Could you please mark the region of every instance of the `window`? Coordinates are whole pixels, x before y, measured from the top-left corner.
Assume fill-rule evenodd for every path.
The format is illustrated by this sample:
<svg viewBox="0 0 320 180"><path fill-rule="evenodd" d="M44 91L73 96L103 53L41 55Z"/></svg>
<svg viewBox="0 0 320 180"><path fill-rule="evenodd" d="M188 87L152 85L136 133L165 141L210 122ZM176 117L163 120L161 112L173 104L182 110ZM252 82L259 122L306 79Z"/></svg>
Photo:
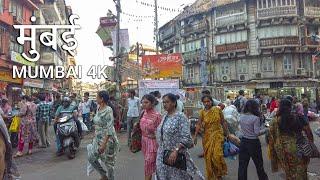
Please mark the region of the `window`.
<svg viewBox="0 0 320 180"><path fill-rule="evenodd" d="M291 71L292 69L292 55L285 55L283 61L283 67L285 71Z"/></svg>
<svg viewBox="0 0 320 180"><path fill-rule="evenodd" d="M239 73L247 73L248 71L248 65L246 60L244 59L238 61Z"/></svg>
<svg viewBox="0 0 320 180"><path fill-rule="evenodd" d="M194 77L194 66L188 66L187 69L187 75L188 79L193 79Z"/></svg>
<svg viewBox="0 0 320 180"><path fill-rule="evenodd" d="M262 4L260 0L257 0L257 5L260 10L262 8Z"/></svg>
<svg viewBox="0 0 320 180"><path fill-rule="evenodd" d="M282 0L282 6L286 6L286 1L288 0Z"/></svg>
<svg viewBox="0 0 320 180"><path fill-rule="evenodd" d="M277 0L277 5L280 6L282 5L282 0Z"/></svg>
<svg viewBox="0 0 320 180"><path fill-rule="evenodd" d="M267 6L266 1L268 0L262 0L263 4L263 8L267 8Z"/></svg>
<svg viewBox="0 0 320 180"><path fill-rule="evenodd" d="M267 38L280 37L297 36L298 36L298 31L297 27L293 26L276 26L272 27L260 28L258 33L260 38Z"/></svg>
<svg viewBox="0 0 320 180"><path fill-rule="evenodd" d="M9 51L14 51L19 53L23 53L24 49L24 46L19 44L16 42L16 37L18 36L14 35L11 35L10 38L10 44Z"/></svg>
<svg viewBox="0 0 320 180"><path fill-rule="evenodd" d="M229 67L228 63L225 63L221 64L221 74L224 75L228 75L229 73Z"/></svg>
<svg viewBox="0 0 320 180"><path fill-rule="evenodd" d="M23 18L23 8L21 4L17 3L17 1L16 0L12 0L11 2L10 0L9 8L12 13L13 16L16 16L17 20L22 22Z"/></svg>
<svg viewBox="0 0 320 180"><path fill-rule="evenodd" d="M262 69L264 72L268 72L273 71L273 59L270 57L265 57L264 59L263 57L262 64Z"/></svg>

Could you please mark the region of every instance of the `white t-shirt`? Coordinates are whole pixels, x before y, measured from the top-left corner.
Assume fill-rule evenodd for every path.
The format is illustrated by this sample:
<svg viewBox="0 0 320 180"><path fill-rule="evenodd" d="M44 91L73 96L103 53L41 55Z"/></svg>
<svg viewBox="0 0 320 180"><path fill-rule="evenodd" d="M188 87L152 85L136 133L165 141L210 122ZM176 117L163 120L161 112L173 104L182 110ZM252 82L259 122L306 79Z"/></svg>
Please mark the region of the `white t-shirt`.
<svg viewBox="0 0 320 180"><path fill-rule="evenodd" d="M181 100L177 100L177 110L178 112L182 112L184 108L183 102Z"/></svg>
<svg viewBox="0 0 320 180"><path fill-rule="evenodd" d="M157 98L158 103L155 107L155 109L158 113L162 114L163 112L163 108L162 99L161 98L159 99Z"/></svg>
<svg viewBox="0 0 320 180"><path fill-rule="evenodd" d="M92 101L90 100L86 101L88 102L83 101L85 102L82 102L80 106L81 106L81 110L82 114L86 114L90 113L90 108Z"/></svg>
<svg viewBox="0 0 320 180"><path fill-rule="evenodd" d="M127 102L128 104L128 108L127 117L139 117L139 109L140 101L138 97L134 97L132 100L132 98L128 98Z"/></svg>

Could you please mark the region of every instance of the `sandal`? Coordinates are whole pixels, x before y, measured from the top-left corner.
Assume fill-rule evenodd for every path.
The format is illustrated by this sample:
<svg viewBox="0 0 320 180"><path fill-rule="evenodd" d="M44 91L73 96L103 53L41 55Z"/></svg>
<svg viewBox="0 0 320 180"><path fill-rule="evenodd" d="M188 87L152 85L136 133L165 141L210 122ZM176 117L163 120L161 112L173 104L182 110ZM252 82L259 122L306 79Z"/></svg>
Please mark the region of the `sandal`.
<svg viewBox="0 0 320 180"><path fill-rule="evenodd" d="M21 157L23 156L23 153L22 152L18 152L13 156L14 158Z"/></svg>

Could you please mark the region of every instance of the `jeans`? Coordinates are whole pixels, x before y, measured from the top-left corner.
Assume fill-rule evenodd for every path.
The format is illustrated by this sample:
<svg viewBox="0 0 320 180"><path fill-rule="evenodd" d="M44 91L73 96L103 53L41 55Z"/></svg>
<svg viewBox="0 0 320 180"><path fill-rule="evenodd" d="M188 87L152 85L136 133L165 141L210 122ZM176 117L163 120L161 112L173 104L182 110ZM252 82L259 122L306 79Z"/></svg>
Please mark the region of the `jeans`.
<svg viewBox="0 0 320 180"><path fill-rule="evenodd" d="M127 117L127 125L128 139L128 145L130 145L131 141L131 135L134 123L136 123L138 121L138 117Z"/></svg>
<svg viewBox="0 0 320 180"><path fill-rule="evenodd" d="M260 180L268 180L268 176L265 172L263 165L263 160L261 147L260 140L258 139L250 139L242 138L241 141L240 148L239 161L238 176L238 180L247 180L247 170L250 159L251 157L256 167L257 172L259 179Z"/></svg>
<svg viewBox="0 0 320 180"><path fill-rule="evenodd" d="M38 121L38 130L40 138L41 144L42 147L46 147L49 146L48 137L48 128L49 122L44 120L40 120L42 121Z"/></svg>

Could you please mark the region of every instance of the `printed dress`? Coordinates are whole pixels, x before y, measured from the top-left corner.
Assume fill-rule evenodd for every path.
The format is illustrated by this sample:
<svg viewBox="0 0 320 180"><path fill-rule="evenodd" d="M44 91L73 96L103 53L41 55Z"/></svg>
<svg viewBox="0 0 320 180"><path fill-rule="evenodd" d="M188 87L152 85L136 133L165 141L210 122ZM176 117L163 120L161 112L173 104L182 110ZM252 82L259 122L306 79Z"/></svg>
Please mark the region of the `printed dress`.
<svg viewBox="0 0 320 180"><path fill-rule="evenodd" d="M187 148L193 147L193 144L190 131L190 125L187 119L184 114L180 112L175 112L177 113L170 117L165 115L161 123L157 129L157 140L159 147L157 153L156 168L157 166L156 172L157 180L190 180L192 179L201 180L205 179L201 173L195 165L187 149L181 150L185 155L187 160L187 169L186 171L165 165L163 162L163 155L165 150L172 150L179 146L177 144L183 144ZM163 126L163 136L161 130Z"/></svg>
<svg viewBox="0 0 320 180"><path fill-rule="evenodd" d="M143 116L140 121L140 126L142 133L142 150L144 157L145 164L144 167L145 175L148 176L153 175L151 174L155 173L156 167L156 160L158 145L156 141L155 136L157 128L161 122L161 115L156 110L152 109L153 110L145 111L143 115Z"/></svg>
<svg viewBox="0 0 320 180"><path fill-rule="evenodd" d="M277 172L279 168L283 169L286 175L286 180L304 180L308 179L307 171L308 167L309 159L305 158L299 157L297 151L297 145L296 143L297 139L297 135L290 135L280 134L279 126L280 118L276 117L272 122L270 128L270 134L269 143L272 171Z"/></svg>
<svg viewBox="0 0 320 180"><path fill-rule="evenodd" d="M93 120L95 127L95 136L93 140L92 145L88 153L89 157L89 162L91 163L95 170L97 170L101 176L107 175L108 179L113 180L114 178L114 168L116 159L116 155L119 149L119 142L115 131L114 124L113 112L111 108L108 105L106 108L100 111L99 110ZM106 146L105 152L103 154L99 154L98 150L99 148L106 136L109 136L109 140ZM100 159L106 165L107 169L107 171L103 169L101 165L98 160Z"/></svg>
<svg viewBox="0 0 320 180"><path fill-rule="evenodd" d="M204 134L202 142L203 142L204 156L206 167L206 173L207 179L213 179L227 175L227 166L223 154L223 147L224 139L223 128L220 121L224 118L223 114L220 108L216 107L213 107L209 110L200 110L199 114L202 121L202 125L204 128Z"/></svg>
<svg viewBox="0 0 320 180"><path fill-rule="evenodd" d="M33 103L27 102L28 103L23 103L22 102L20 111L23 115L21 118L20 126L19 131L19 142L21 145L25 143L33 144L37 139L36 119L35 117L36 113L37 105ZM32 149L32 148L33 147L29 148Z"/></svg>

